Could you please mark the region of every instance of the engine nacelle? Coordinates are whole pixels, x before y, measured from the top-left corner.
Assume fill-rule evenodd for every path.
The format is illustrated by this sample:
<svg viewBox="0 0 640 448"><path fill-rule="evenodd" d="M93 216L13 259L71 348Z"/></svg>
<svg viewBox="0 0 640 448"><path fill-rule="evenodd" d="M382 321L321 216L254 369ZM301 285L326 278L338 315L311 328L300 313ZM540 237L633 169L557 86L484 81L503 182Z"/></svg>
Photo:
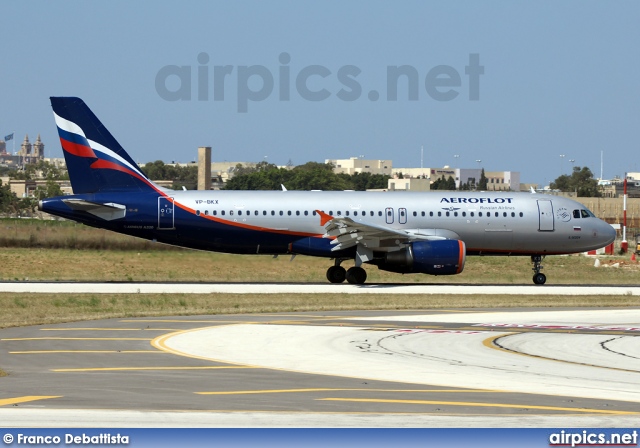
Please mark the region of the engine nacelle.
<svg viewBox="0 0 640 448"><path fill-rule="evenodd" d="M375 264L382 270L400 273L422 273L434 275L452 275L461 273L464 267L466 256L466 246L462 240L449 240L421 241L411 243L404 249L397 251L385 253L383 258L376 260Z"/></svg>

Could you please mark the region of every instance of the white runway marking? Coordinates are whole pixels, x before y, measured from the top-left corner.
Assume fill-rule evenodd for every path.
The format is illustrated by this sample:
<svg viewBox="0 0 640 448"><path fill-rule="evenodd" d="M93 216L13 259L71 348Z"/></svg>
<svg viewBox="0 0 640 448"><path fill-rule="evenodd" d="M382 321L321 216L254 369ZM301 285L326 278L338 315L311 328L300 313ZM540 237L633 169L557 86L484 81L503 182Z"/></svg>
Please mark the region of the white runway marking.
<svg viewBox="0 0 640 448"><path fill-rule="evenodd" d="M625 337L605 336L581 334L526 333L515 336L509 334L519 329L507 329L503 332L469 331L461 332L410 330L370 331L365 328L261 325L232 325L174 334L163 341L164 348L185 354L232 363L311 373L455 387L640 402L640 362L637 358L640 339L631 336ZM496 322L589 325L640 325L640 310L601 310L600 311L475 313L377 317L378 320L480 323ZM532 356L497 349L485 341L502 334L510 336L501 339L506 347Z"/></svg>
<svg viewBox="0 0 640 448"><path fill-rule="evenodd" d="M0 292L63 293L178 293L201 294L224 293L277 294L325 294L329 293L342 294L452 294L475 295L483 294L492 295L583 295L590 296L631 295L636 296L640 295L640 286L557 286L547 285L543 286L503 285L449 285L427 284L404 284L382 285L368 284L362 285L340 284L248 284L244 283L226 284L176 283L99 283L64 282L0 282Z"/></svg>

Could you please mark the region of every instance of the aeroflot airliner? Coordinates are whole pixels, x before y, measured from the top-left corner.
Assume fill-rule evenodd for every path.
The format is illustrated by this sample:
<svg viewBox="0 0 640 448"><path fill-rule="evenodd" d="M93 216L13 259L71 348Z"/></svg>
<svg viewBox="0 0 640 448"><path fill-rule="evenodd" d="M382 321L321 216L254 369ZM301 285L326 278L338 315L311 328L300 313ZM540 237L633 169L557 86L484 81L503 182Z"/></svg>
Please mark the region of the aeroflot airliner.
<svg viewBox="0 0 640 448"><path fill-rule="evenodd" d="M547 278L541 271L541 260L546 255L576 253L600 248L614 241L616 234L612 226L597 218L581 204L565 198L530 193L438 191L424 192L284 191L175 191L160 187L147 178L131 158L81 99L70 97L52 97L51 102L74 194L41 200L38 207L45 212L89 225L168 244L198 249L239 254L297 254L329 258L335 260L327 271L327 279L333 283L363 284L366 280L364 265L373 265L385 271L439 275L462 273L467 255L519 255L532 257L535 284L544 284ZM340 265L346 260L354 260L354 266L347 270Z"/></svg>

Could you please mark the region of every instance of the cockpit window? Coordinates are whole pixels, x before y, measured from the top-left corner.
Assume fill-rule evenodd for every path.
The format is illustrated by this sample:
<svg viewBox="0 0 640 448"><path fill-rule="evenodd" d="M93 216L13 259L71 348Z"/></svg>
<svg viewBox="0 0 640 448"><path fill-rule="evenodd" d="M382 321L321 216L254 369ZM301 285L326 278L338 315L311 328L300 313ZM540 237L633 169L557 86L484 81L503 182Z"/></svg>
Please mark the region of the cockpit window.
<svg viewBox="0 0 640 448"><path fill-rule="evenodd" d="M595 216L590 210L586 209L582 209L581 212L583 218L591 217L595 217Z"/></svg>
<svg viewBox="0 0 640 448"><path fill-rule="evenodd" d="M573 218L580 218L581 216L580 210L574 210L573 213Z"/></svg>

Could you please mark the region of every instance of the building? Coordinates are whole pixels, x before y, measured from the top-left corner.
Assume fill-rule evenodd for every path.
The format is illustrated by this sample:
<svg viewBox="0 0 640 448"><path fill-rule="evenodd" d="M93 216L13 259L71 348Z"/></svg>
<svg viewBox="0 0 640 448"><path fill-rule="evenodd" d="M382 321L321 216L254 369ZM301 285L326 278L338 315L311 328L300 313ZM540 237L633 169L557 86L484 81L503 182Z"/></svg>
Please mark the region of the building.
<svg viewBox="0 0 640 448"><path fill-rule="evenodd" d="M392 175L392 160L370 160L356 157L352 157L348 159L325 159L325 164L333 164L335 174L343 173L351 175L358 173L363 173L367 172L373 174Z"/></svg>

